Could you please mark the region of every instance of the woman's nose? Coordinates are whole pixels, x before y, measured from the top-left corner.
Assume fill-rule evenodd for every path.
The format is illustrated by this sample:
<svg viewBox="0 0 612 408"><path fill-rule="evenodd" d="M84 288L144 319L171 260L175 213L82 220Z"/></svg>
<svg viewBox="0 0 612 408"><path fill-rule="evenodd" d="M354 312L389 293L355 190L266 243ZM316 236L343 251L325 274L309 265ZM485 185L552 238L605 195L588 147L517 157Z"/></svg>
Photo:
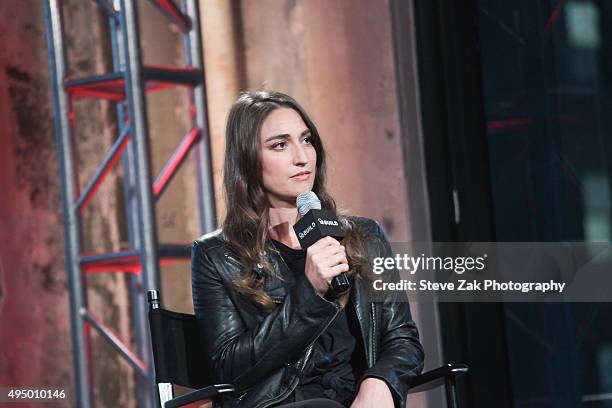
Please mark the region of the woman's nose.
<svg viewBox="0 0 612 408"><path fill-rule="evenodd" d="M294 164L304 164L308 162L308 156L306 150L300 143L294 151L294 155L293 160L294 160Z"/></svg>

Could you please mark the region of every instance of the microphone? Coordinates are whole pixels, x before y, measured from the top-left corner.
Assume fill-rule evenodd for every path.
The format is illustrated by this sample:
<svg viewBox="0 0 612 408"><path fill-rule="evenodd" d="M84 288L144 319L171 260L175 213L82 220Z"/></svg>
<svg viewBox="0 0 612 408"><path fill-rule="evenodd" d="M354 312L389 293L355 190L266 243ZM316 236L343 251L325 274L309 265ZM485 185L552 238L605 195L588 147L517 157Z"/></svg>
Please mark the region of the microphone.
<svg viewBox="0 0 612 408"><path fill-rule="evenodd" d="M295 202L301 217L293 227L301 246L301 248L305 250L320 239L326 236L330 236L340 241L344 238L344 232L340 223L334 214L329 211L321 210L321 203L315 192L310 191L299 194ZM351 288L351 283L348 275L345 271L333 278L330 287L333 293L337 296L341 295Z"/></svg>

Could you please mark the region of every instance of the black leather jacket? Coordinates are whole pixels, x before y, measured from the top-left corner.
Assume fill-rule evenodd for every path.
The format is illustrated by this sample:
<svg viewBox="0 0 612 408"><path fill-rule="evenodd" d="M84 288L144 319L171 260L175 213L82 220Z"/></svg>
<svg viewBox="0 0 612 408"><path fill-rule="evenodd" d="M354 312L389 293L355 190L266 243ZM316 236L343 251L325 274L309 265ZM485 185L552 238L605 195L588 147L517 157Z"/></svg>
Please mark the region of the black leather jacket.
<svg viewBox="0 0 612 408"><path fill-rule="evenodd" d="M214 383L234 383L235 394L223 396L222 407L264 408L280 402L294 390L299 381L298 370L303 371L311 354L313 343L332 321L341 307L338 302L327 300L317 294L305 275L284 283L280 279L267 278L264 289L278 305L273 311L267 312L257 307L238 293L230 283L242 273L238 257L224 240L220 229L194 240L192 251L192 281L194 309L199 324L208 365ZM401 374L418 375L423 367L424 353L404 292L397 292L396 298L387 297L383 301L371 302L366 295L366 280L356 279L351 290L350 299L360 324L368 367L364 375L384 379L391 389L396 407L404 407L409 381L398 379ZM388 240L379 225L373 220L361 217L349 217L362 235L368 256L393 256ZM278 273L285 277L291 276L289 268L277 254L270 251L267 255Z"/></svg>

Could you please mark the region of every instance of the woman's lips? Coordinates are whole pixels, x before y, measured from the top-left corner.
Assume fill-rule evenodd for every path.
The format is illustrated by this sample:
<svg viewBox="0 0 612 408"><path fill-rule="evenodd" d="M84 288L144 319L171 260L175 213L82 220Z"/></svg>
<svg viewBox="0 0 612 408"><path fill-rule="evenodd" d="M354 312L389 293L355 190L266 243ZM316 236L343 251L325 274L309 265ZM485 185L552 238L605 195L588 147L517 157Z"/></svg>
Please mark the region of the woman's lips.
<svg viewBox="0 0 612 408"><path fill-rule="evenodd" d="M302 174L295 175L291 177L291 179L299 181L307 180L310 176L311 173L300 173Z"/></svg>

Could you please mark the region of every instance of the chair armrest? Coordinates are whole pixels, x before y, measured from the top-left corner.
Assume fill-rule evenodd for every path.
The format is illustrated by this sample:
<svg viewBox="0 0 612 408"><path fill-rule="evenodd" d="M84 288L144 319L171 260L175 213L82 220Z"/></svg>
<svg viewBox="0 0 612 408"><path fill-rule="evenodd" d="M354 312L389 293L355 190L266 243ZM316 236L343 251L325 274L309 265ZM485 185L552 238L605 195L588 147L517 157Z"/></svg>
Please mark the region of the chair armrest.
<svg viewBox="0 0 612 408"><path fill-rule="evenodd" d="M453 380L458 376L468 372L468 366L464 364L450 364L450 363L435 369L425 372L412 379L408 392L410 394L432 389L445 384L446 379L455 381Z"/></svg>
<svg viewBox="0 0 612 408"><path fill-rule="evenodd" d="M165 403L164 408L177 408L193 402L200 401L203 403L213 399L225 392L230 392L234 391L234 386L231 384L214 384L216 385L207 386L191 392L181 395L170 400Z"/></svg>

